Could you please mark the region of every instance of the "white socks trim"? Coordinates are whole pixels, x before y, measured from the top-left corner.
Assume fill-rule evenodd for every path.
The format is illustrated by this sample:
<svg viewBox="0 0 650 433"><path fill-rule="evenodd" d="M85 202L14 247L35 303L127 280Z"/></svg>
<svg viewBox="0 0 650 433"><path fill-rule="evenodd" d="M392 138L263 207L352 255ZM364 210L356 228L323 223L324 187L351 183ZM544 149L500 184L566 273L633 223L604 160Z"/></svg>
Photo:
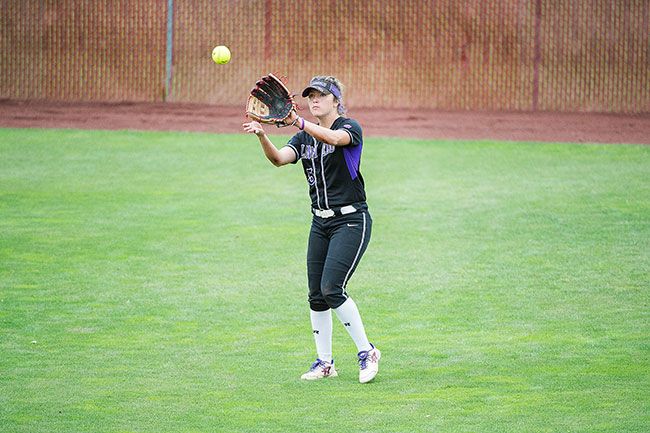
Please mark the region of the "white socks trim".
<svg viewBox="0 0 650 433"><path fill-rule="evenodd" d="M359 352L372 350L372 346L367 338L362 320L356 304L350 297L343 304L334 310L337 316L346 329L356 345Z"/></svg>
<svg viewBox="0 0 650 433"><path fill-rule="evenodd" d="M332 362L332 317L330 309L323 311L315 311L310 309L310 316L312 327L318 358L327 362Z"/></svg>

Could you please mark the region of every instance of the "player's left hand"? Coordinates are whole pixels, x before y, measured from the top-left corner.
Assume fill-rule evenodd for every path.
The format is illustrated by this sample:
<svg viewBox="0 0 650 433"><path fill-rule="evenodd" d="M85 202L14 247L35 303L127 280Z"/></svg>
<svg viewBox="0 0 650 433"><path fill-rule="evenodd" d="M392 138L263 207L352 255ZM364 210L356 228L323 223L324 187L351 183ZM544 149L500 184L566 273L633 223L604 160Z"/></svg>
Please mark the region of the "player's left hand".
<svg viewBox="0 0 650 433"><path fill-rule="evenodd" d="M256 82L255 86L250 92L246 105L246 114L249 119L262 123L269 124L274 124L279 127L282 126L287 126L286 119L296 108L296 103L282 80L272 74L269 74L264 76Z"/></svg>
<svg viewBox="0 0 650 433"><path fill-rule="evenodd" d="M295 123L299 116L298 115L295 109L293 109L289 114L283 121L282 123L287 126L295 124Z"/></svg>

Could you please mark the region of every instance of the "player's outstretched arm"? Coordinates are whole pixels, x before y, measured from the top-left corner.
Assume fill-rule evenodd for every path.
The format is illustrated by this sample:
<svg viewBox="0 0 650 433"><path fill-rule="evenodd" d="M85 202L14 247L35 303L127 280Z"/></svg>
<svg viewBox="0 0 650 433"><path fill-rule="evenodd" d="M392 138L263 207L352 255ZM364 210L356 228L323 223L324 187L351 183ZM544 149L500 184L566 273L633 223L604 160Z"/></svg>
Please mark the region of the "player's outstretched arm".
<svg viewBox="0 0 650 433"><path fill-rule="evenodd" d="M342 130L333 130L305 120L303 129L318 140L325 143L335 146L345 146L350 144L350 135Z"/></svg>
<svg viewBox="0 0 650 433"><path fill-rule="evenodd" d="M257 136L259 140L265 155L270 162L277 167L279 167L293 162L296 157L294 152L291 148L285 147L278 149L275 146L270 140L263 129L260 123L253 121L248 123L244 123L242 126L246 132L253 133Z"/></svg>
<svg viewBox="0 0 650 433"><path fill-rule="evenodd" d="M340 130L334 130L323 127L315 123L306 120L293 111L285 121L287 125L295 126L297 128L305 131L310 135L320 141L335 146L345 146L351 143L350 135L344 131Z"/></svg>

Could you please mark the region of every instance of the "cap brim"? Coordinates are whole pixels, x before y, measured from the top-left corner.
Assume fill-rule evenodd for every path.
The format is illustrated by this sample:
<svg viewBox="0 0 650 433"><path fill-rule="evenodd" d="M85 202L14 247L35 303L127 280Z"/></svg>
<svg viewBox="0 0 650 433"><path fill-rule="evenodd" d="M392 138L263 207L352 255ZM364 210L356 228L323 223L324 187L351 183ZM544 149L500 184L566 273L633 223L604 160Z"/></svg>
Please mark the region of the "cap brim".
<svg viewBox="0 0 650 433"><path fill-rule="evenodd" d="M312 89L320 92L324 94L330 94L331 92L327 89L323 87L316 85L312 85L305 88L302 92L302 97L307 97Z"/></svg>

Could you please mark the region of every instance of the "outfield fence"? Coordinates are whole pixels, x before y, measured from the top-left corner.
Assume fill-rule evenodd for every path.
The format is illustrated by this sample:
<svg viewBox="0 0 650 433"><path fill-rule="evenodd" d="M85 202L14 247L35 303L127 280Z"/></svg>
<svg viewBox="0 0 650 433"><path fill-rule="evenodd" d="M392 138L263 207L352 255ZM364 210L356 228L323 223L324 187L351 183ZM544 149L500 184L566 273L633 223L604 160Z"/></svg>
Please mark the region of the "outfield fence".
<svg viewBox="0 0 650 433"><path fill-rule="evenodd" d="M346 85L348 105L356 107L415 107L446 110L500 110L650 113L650 0L397 0L281 2L277 0L224 1L206 0L0 0L0 98L66 101L162 101L241 105L256 78L271 71L287 76L289 88L297 92L314 74L334 74ZM229 45L234 57L228 65L215 65L209 57L213 45Z"/></svg>

